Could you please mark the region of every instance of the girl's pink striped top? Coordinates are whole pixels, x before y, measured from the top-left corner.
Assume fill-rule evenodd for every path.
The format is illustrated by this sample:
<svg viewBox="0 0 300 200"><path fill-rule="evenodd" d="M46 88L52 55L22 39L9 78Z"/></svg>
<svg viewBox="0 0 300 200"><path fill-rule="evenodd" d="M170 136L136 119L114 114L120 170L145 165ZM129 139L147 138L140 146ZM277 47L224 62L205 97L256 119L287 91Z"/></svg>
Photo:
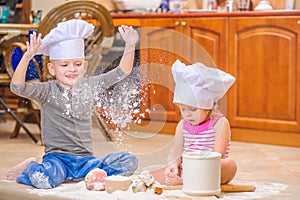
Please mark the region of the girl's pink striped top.
<svg viewBox="0 0 300 200"><path fill-rule="evenodd" d="M183 123L183 131L184 143L183 152L202 151L213 151L214 146L216 141L218 138L215 137L215 131L213 128L216 123L220 118L225 116L224 115L219 113L214 115L214 118L199 125L195 126L191 125L188 121L184 120ZM226 150L225 157L226 159L229 155L230 147L230 142L229 142Z"/></svg>

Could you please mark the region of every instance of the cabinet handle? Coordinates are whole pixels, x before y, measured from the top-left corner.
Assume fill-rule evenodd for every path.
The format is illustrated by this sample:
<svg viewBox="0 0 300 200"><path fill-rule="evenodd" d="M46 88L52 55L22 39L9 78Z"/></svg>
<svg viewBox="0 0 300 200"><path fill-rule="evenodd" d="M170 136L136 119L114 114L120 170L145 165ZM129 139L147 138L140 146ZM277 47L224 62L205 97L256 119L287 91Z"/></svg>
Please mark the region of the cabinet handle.
<svg viewBox="0 0 300 200"><path fill-rule="evenodd" d="M186 21L182 21L181 24L182 26L186 26L187 24L187 22Z"/></svg>
<svg viewBox="0 0 300 200"><path fill-rule="evenodd" d="M298 19L297 24L300 25L300 20L299 21Z"/></svg>
<svg viewBox="0 0 300 200"><path fill-rule="evenodd" d="M175 24L175 26L178 26L180 24L179 21L176 21Z"/></svg>

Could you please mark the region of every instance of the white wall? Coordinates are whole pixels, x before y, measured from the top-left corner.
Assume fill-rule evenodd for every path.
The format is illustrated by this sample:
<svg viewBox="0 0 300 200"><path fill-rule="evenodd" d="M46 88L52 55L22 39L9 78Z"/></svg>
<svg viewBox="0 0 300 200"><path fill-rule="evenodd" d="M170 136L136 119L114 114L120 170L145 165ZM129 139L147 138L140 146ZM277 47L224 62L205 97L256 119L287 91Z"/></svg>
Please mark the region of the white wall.
<svg viewBox="0 0 300 200"><path fill-rule="evenodd" d="M42 18L43 17L53 8L69 0L32 0L32 10L42 10L43 12ZM113 10L115 9L115 5L112 2L112 0L93 0L95 1L102 4L109 10ZM280 7L276 9L284 9L286 0L269 0L276 8L276 6ZM202 5L202 0L186 0L191 4L198 4ZM300 10L300 0L294 0L295 4L295 9L296 9ZM255 5L261 0L252 0L255 4ZM192 8L196 8L195 6Z"/></svg>
<svg viewBox="0 0 300 200"><path fill-rule="evenodd" d="M300 10L300 0L295 0L295 9Z"/></svg>
<svg viewBox="0 0 300 200"><path fill-rule="evenodd" d="M67 1L72 1L70 0L32 0L32 10L36 11L37 10L41 10L43 11L42 16L42 18L53 8L57 6L66 2ZM113 0L92 0L94 1L101 4L109 10L115 10L116 8L114 2L113 4Z"/></svg>
<svg viewBox="0 0 300 200"><path fill-rule="evenodd" d="M57 6L66 2L68 0L32 0L32 10L36 11L38 10L42 10L42 18L53 8Z"/></svg>

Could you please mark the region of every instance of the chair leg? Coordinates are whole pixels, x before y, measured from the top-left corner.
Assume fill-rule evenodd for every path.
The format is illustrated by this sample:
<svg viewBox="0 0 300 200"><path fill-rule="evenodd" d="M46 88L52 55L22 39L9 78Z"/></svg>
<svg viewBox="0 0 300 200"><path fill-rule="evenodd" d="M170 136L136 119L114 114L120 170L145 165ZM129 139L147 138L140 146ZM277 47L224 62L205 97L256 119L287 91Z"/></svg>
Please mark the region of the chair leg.
<svg viewBox="0 0 300 200"><path fill-rule="evenodd" d="M112 135L111 135L109 130L105 123L104 122L99 114L95 111L93 113L93 117L92 115L93 118L96 122L98 126L98 128L99 128L103 130L103 132L102 132L107 142L108 141L113 141Z"/></svg>
<svg viewBox="0 0 300 200"><path fill-rule="evenodd" d="M41 130L41 126L40 113L38 112L34 112L34 115L36 119L36 121L40 130ZM40 132L40 138L42 146L44 146L45 145L42 139L42 136Z"/></svg>
<svg viewBox="0 0 300 200"><path fill-rule="evenodd" d="M11 111L10 112L10 113L14 118L17 122L17 124L19 124L25 131L36 144L38 141L27 128L21 120Z"/></svg>
<svg viewBox="0 0 300 200"><path fill-rule="evenodd" d="M35 112L34 115L36 119L37 124L40 130L41 130L40 118L40 114Z"/></svg>
<svg viewBox="0 0 300 200"><path fill-rule="evenodd" d="M14 138L18 137L20 130L21 127L19 123L16 122L15 127L13 131L10 136L10 138ZM19 117L20 121L24 121L25 117L25 115L23 114L19 114L18 119Z"/></svg>
<svg viewBox="0 0 300 200"><path fill-rule="evenodd" d="M6 113L8 113L16 120L17 124L19 124L25 131L36 144L38 141L27 128L23 123L16 115L8 106L0 96L0 103L2 104L6 111Z"/></svg>

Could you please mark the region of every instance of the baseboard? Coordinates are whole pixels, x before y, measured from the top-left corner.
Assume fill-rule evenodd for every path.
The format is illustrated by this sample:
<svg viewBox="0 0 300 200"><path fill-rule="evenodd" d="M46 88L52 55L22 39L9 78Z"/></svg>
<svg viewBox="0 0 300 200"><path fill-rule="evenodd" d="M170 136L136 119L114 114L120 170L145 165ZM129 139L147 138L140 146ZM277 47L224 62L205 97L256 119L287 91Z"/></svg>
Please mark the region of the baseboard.
<svg viewBox="0 0 300 200"><path fill-rule="evenodd" d="M232 132L231 140L236 141L250 142L266 144L279 145L289 146L300 147L300 133L286 132L267 131L261 130L249 129L235 128L231 128Z"/></svg>

